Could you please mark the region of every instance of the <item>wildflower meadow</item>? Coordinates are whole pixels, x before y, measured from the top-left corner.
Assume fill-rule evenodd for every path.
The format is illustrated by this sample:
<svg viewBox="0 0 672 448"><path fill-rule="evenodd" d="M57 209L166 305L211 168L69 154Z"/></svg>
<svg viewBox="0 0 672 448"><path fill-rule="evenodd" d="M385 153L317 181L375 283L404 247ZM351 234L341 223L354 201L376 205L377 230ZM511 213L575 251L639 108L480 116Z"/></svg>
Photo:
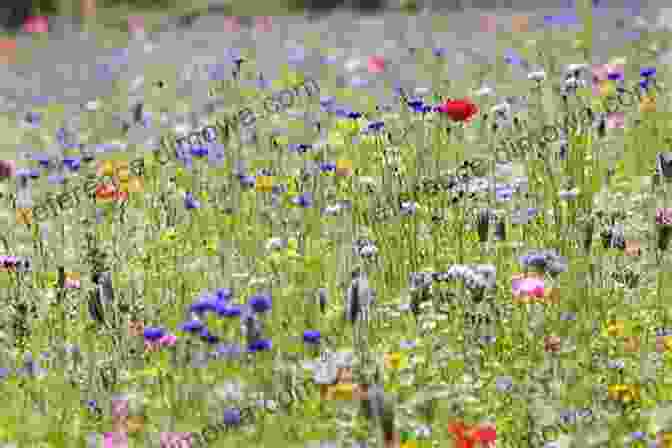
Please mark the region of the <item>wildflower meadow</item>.
<svg viewBox="0 0 672 448"><path fill-rule="evenodd" d="M390 79L390 67L402 63L378 54L358 55L343 61L321 48L321 78L301 71L306 49L296 42L277 78L260 73L254 53L245 48L222 48L222 63L196 66L188 76L202 88L198 102L176 94L180 68L159 67L74 111L50 100L2 116L7 138L32 151L0 161L0 307L0 443L7 447L256 447L507 448L672 447L672 383L665 374L672 361L672 278L670 271L672 228L672 132L669 127L668 30L649 30L600 61L593 54L589 15L582 16L584 31L555 28L535 32L521 25L502 38L495 63L466 65L460 77L446 67L451 55L442 48L414 48L404 60L420 73L417 80ZM346 64L351 79L334 76L335 64Z"/></svg>

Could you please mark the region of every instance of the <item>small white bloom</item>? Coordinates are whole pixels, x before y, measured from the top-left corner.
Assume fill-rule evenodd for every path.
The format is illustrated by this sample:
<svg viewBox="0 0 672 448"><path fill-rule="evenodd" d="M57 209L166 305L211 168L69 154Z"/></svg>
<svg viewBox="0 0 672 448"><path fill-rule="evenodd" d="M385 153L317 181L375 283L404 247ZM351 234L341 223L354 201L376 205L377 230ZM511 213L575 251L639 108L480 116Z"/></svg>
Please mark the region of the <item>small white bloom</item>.
<svg viewBox="0 0 672 448"><path fill-rule="evenodd" d="M566 71L569 72L580 72L587 69L588 68L588 64L582 63L584 64L572 64L568 65Z"/></svg>
<svg viewBox="0 0 672 448"><path fill-rule="evenodd" d="M344 65L346 70L351 73L357 71L362 65L362 60L358 58L350 58L352 59L348 59Z"/></svg>
<svg viewBox="0 0 672 448"><path fill-rule="evenodd" d="M485 96L492 95L494 94L494 90L488 86L484 86L474 92L475 97L476 96Z"/></svg>
<svg viewBox="0 0 672 448"><path fill-rule="evenodd" d="M538 81L544 81L546 78L546 72L542 70L538 71L532 72L528 74L528 78L529 80Z"/></svg>

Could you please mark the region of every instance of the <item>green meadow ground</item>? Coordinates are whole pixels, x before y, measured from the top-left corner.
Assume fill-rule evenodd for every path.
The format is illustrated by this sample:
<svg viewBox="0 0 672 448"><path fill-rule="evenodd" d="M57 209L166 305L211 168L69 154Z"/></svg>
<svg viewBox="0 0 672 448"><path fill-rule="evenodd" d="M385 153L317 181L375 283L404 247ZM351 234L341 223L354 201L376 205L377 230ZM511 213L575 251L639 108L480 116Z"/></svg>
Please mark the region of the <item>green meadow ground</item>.
<svg viewBox="0 0 672 448"><path fill-rule="evenodd" d="M282 150L270 146L270 132L283 127L311 142L319 136L295 112L318 109L315 99L300 97L294 107L258 122L258 144L242 143L239 133L232 134L223 168L213 168L198 160L190 172L173 161L162 167L146 155L145 193L132 197L121 222L120 211L106 205L103 220L96 224L96 205L89 201L51 221L44 239L38 226L6 226L7 255L29 256L34 271L26 275L2 274L3 368L20 368L24 351L51 354L44 377L28 378L12 373L0 383L5 405L0 412L0 439L6 443L57 448L83 446L86 433L110 431L109 393L140 391L147 410L146 434L162 431L199 431L208 423L220 420L222 407L233 404L212 393L226 380L239 379L251 391L272 393L279 389L278 370L295 368L297 382L304 383L306 399L286 412L269 412L258 408L256 425L217 439L211 446L303 447L309 441L379 439L378 429L351 404L323 403L310 375L295 360L313 359L316 353L301 342L302 331L315 328L331 338L329 350L354 349L358 354L357 375L369 376L386 353L401 352L407 360L398 371L384 369L384 389L396 398L396 425L399 431L429 425L431 437L417 441L417 447L453 447L446 425L455 418L496 423L499 447L524 447L533 433L532 447L542 446L541 427L557 423L562 409L591 408L596 421L562 426L559 443L578 447L622 447L624 435L641 430L652 437L668 425L666 407L672 393L664 368L657 369L648 356L655 352L655 329L669 326L672 289L668 254L657 254L653 217L656 207L669 206L669 186L653 188L649 181L657 152L669 147L667 117L624 108L627 126L599 139L593 132L570 138L568 161L527 157L511 160L512 173L495 179L503 184L521 176L528 179L531 196L496 204L490 194L451 206L447 195L419 198L420 210L413 216L376 223L371 208L394 203L399 182L382 163L384 150L396 150L405 182L411 186L420 176L435 176L474 156L492 160L493 136L477 121L446 136L436 121L394 148L374 140L350 141L349 134L367 122L324 120L329 146L302 156L285 150L289 137L278 137ZM126 334L128 315L107 309L112 330L96 329L86 309L87 292L93 289L84 235L91 234L112 272L117 303L135 304L145 324L165 327L178 336L177 356L208 349L202 341L175 330L185 317L185 309L202 291L231 286L241 304L261 286L273 286L273 307L265 319L264 336L273 340L273 349L244 362L212 360L205 367L173 366L168 351L142 356L130 354L131 347L142 352L142 342ZM577 35L529 33L505 43L547 70L548 80L536 91L532 82L514 78L502 62L487 73L476 67L465 81L432 86L434 94L453 97L470 96L480 76L502 95L530 95L530 105L519 113L532 130L563 115L555 90L563 65L583 62L583 49L572 47ZM237 159L248 159L250 172L271 167L286 184L309 157L321 161L351 158L360 176L343 179L324 174L301 186L317 199L310 209L290 208L286 194L281 207L272 206L270 195L243 190L229 177ZM448 305L427 306L418 320L400 306L410 301L408 274L425 270L446 271L453 264L493 264L497 270L497 287L487 293L485 305L470 304L460 283L447 287L459 298ZM523 271L517 256L533 248L555 248L568 259L568 271L549 281L561 293L559 305L513 305L510 278ZM378 302L364 342L356 346L351 325L342 323L344 297L350 271L359 264L367 271ZM626 238L642 244L642 257L629 257L617 250L603 248L597 234L589 253L580 244L582 221L600 211L625 213ZM474 211L483 207L493 207L507 221L507 241L479 244L474 227ZM663 44L668 35L651 35L637 45L612 54L627 58L625 79L628 86L637 81L639 68L655 64L641 48ZM37 304L26 348L15 349L11 324L16 301ZM73 315L66 314L66 304L55 305L55 272L59 264L82 275L82 289L68 291L67 302L77 304ZM229 82L219 86L218 95L237 99L226 113L261 99L267 94ZM640 384L642 396L627 408L606 397L607 385ZM242 341L239 321L207 316L208 329L229 341ZM375 262L365 262L350 255L356 238L374 239L379 250ZM605 327L613 319L624 322L624 334L641 338L641 348L626 353L622 338L610 336ZM658 66L658 113L668 112L670 76L667 66ZM386 129L403 130L419 117L405 111L382 114ZM527 225L512 226L509 216L519 206L535 206L543 212ZM352 215L321 217L319 210L336 199L352 200ZM482 328L469 328L464 315L474 310L505 316ZM355 92L320 80L321 96L333 95L346 105ZM58 107L48 107L41 132L52 136L63 117ZM270 237L295 238L304 240L271 254L264 246ZM612 278L627 267L642 277L637 287L630 289ZM117 366L118 383L107 391L99 378L104 365ZM544 336L560 336L564 350L555 356L544 351ZM65 342L79 347L83 358L80 364L58 354ZM105 414L100 422L87 412L82 400L98 399ZM330 301L326 313L320 314L314 298L316 289L325 287ZM182 195L188 190L201 199L201 209L185 210ZM121 87L116 98L104 99L103 117L128 95ZM594 356L625 361L621 373L593 360ZM5 116L6 132L20 139L34 131L19 129ZM575 200L561 201L557 192L575 186L581 192ZM159 67L146 73L151 80L173 76ZM496 103L494 98L474 98L484 112ZM276 87L293 85L301 75L289 73ZM513 390L497 390L497 379L511 378ZM497 335L492 344L480 346L479 335ZM494 164L486 164L485 179L494 179ZM576 321L560 320L563 312L576 313ZM189 104L174 102L175 111L188 111ZM400 349L403 341L415 341L415 348ZM228 216L222 209L234 205L238 212ZM440 224L431 220L434 213L444 216ZM609 182L605 181L609 168L615 171ZM367 177L376 194L367 192ZM425 410L433 399L434 413ZM6 209L8 223L14 212Z"/></svg>

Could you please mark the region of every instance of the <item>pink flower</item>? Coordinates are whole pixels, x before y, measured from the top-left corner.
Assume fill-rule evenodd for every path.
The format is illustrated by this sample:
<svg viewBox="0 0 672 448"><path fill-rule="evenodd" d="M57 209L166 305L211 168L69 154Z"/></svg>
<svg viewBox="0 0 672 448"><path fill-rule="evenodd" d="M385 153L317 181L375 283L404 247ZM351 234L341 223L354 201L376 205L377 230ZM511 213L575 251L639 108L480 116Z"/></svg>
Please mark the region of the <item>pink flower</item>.
<svg viewBox="0 0 672 448"><path fill-rule="evenodd" d="M272 29L272 24L271 17L269 16L260 16L255 18L255 27L257 31L266 32L270 32Z"/></svg>
<svg viewBox="0 0 672 448"><path fill-rule="evenodd" d="M35 33L46 33L49 31L48 20L46 16L31 16L24 22L23 29L24 32Z"/></svg>
<svg viewBox="0 0 672 448"><path fill-rule="evenodd" d="M133 35L137 35L139 36L143 34L145 30L144 19L142 16L130 16L127 21L129 33Z"/></svg>
<svg viewBox="0 0 672 448"><path fill-rule="evenodd" d="M491 15L482 15L480 18L480 32L495 32L496 30L497 22L495 16Z"/></svg>
<svg viewBox="0 0 672 448"><path fill-rule="evenodd" d="M191 434L187 432L162 432L160 438L160 444L161 448L191 448Z"/></svg>
<svg viewBox="0 0 672 448"><path fill-rule="evenodd" d="M240 31L240 27L239 20L237 16L229 16L224 19L224 28L226 32L238 32Z"/></svg>
<svg viewBox="0 0 672 448"><path fill-rule="evenodd" d="M177 339L175 335L171 334L167 334L158 340L154 342L146 341L145 344L145 348L149 351L158 351L162 347L171 346L175 345Z"/></svg>
<svg viewBox="0 0 672 448"><path fill-rule="evenodd" d="M386 62L383 57L377 56L371 56L368 60L368 69L369 73L381 73L385 71L386 66Z"/></svg>
<svg viewBox="0 0 672 448"><path fill-rule="evenodd" d="M0 160L0 180L8 179L14 177L16 173L16 162L12 160Z"/></svg>
<svg viewBox="0 0 672 448"><path fill-rule="evenodd" d="M655 221L657 225L667 227L672 226L672 208L658 208L656 211Z"/></svg>
<svg viewBox="0 0 672 448"><path fill-rule="evenodd" d="M612 113L608 113L607 118L607 128L611 129L622 128L625 126L625 114L622 112L614 112Z"/></svg>
<svg viewBox="0 0 672 448"><path fill-rule="evenodd" d="M111 403L111 410L112 416L114 420L119 420L128 417L128 399L124 397L120 397L112 400Z"/></svg>
<svg viewBox="0 0 672 448"><path fill-rule="evenodd" d="M128 437L127 433L122 431L116 432L108 432L104 434L103 448L128 448Z"/></svg>
<svg viewBox="0 0 672 448"><path fill-rule="evenodd" d="M66 278L64 286L67 289L78 289L81 287L81 283L79 279L74 279Z"/></svg>
<svg viewBox="0 0 672 448"><path fill-rule="evenodd" d="M543 297L545 290L545 284L543 279L534 277L517 277L512 279L512 292L514 296L524 296Z"/></svg>

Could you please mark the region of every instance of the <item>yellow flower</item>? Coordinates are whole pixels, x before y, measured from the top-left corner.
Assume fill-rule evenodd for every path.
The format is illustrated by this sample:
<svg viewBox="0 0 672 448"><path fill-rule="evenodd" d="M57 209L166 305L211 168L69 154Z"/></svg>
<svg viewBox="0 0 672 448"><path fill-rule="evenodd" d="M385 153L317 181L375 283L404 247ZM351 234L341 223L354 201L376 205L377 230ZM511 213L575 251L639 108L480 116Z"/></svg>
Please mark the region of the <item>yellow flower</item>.
<svg viewBox="0 0 672 448"><path fill-rule="evenodd" d="M352 160L343 159L339 159L336 163L335 173L339 176L344 176L346 177L352 175L352 170L353 164Z"/></svg>
<svg viewBox="0 0 672 448"><path fill-rule="evenodd" d="M385 366L390 369L397 370L402 367L402 362L404 361L404 357L401 353L397 352L392 352L394 353L389 353L385 355Z"/></svg>
<svg viewBox="0 0 672 448"><path fill-rule="evenodd" d="M616 91L616 86L614 82L607 80L603 80L605 81L601 81L599 86L600 96L605 97L612 95L615 95Z"/></svg>
<svg viewBox="0 0 672 448"><path fill-rule="evenodd" d="M258 176L256 179L255 190L258 192L265 192L267 193L272 191L273 185L273 176Z"/></svg>
<svg viewBox="0 0 672 448"><path fill-rule="evenodd" d="M625 323L622 321L610 320L607 326L607 332L609 336L616 337L624 335Z"/></svg>
<svg viewBox="0 0 672 448"><path fill-rule="evenodd" d="M656 109L656 101L654 97L648 96L644 96L639 104L639 108L640 112L654 112Z"/></svg>
<svg viewBox="0 0 672 448"><path fill-rule="evenodd" d="M408 440L408 441L401 443L400 448L417 448L418 446L418 442L415 440Z"/></svg>
<svg viewBox="0 0 672 448"><path fill-rule="evenodd" d="M638 401L640 399L640 395L639 386L635 385L616 384L608 387L608 397L613 400L622 402L627 403L634 401Z"/></svg>
<svg viewBox="0 0 672 448"><path fill-rule="evenodd" d="M351 383L345 383L343 384L338 384L334 386L334 398L344 400L352 400L354 395L355 385Z"/></svg>

